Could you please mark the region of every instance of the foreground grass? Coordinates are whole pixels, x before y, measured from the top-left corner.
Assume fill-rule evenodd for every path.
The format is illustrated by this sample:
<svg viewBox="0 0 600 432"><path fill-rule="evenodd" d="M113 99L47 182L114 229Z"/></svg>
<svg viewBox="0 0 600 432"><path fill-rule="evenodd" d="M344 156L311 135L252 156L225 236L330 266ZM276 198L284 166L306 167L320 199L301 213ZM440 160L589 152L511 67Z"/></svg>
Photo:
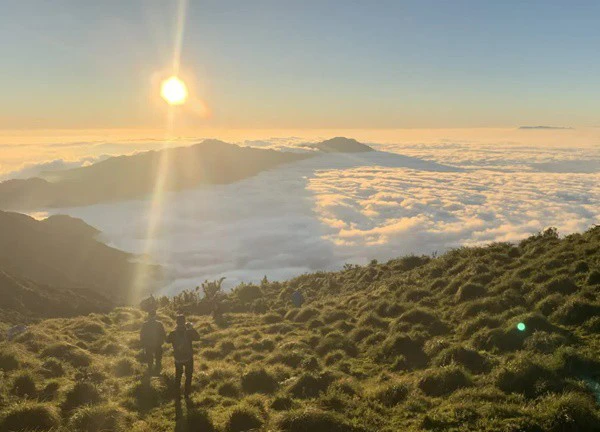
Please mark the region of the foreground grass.
<svg viewBox="0 0 600 432"><path fill-rule="evenodd" d="M160 318L169 330L178 311L186 311L202 337L197 347L193 398L178 405L174 399L174 365L168 348L162 373L149 376L140 362L138 334L145 313L133 308L117 308L109 314L41 321L12 342L0 342L0 432L30 430L77 431L237 431L254 430L299 432L372 431L600 431L600 301L600 227L561 239L551 230L517 244L500 244L455 250L437 258L408 257L363 267L349 266L342 272L305 275L284 283L264 281L260 286L243 285L221 300L224 316L216 321L206 314L206 302L194 291L161 301ZM307 301L300 309L289 304L292 291L300 289ZM517 323L525 323L526 331L518 331Z"/></svg>

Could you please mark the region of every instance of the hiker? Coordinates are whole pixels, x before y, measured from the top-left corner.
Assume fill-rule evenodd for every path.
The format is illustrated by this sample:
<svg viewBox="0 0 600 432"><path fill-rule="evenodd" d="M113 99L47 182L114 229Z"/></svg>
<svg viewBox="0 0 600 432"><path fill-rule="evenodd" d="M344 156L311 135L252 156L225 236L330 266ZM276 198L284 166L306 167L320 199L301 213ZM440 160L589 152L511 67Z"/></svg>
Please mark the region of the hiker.
<svg viewBox="0 0 600 432"><path fill-rule="evenodd" d="M175 362L176 374L175 380L177 388L177 395L179 398L181 383L181 379L185 368L185 397L188 398L190 394L194 364L193 359L193 349L192 345L193 341L198 341L200 337L197 331L192 327L191 323L187 322L184 315L178 315L176 321L177 325L175 330L168 334L167 341L173 345L173 350Z"/></svg>
<svg viewBox="0 0 600 432"><path fill-rule="evenodd" d="M297 290L293 292L291 296L291 300L293 304L296 308L298 308L302 306L304 302L304 297L300 291L298 290Z"/></svg>
<svg viewBox="0 0 600 432"><path fill-rule="evenodd" d="M164 327L162 323L156 319L156 310L153 309L148 312L148 318L142 326L140 333L140 341L142 346L145 351L145 354L148 365L148 369L151 371L155 363L156 371L161 371L162 351L162 346L166 339L166 335Z"/></svg>

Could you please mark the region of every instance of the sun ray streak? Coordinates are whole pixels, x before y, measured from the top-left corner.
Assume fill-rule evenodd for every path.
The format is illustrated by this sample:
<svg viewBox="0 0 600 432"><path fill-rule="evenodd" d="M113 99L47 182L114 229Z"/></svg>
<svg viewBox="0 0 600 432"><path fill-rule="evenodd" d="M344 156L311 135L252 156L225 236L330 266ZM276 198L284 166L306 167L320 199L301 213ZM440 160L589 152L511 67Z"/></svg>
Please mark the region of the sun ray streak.
<svg viewBox="0 0 600 432"><path fill-rule="evenodd" d="M168 108L163 145L159 153L159 159L155 175L155 180L148 213L143 256L147 259L151 259L157 252L155 248L155 237L159 234L158 230L164 211L164 201L170 166L170 152L166 149L170 147L174 129L176 107L170 105ZM183 37L185 26L187 6L187 0L179 0L177 10L177 20L173 54L172 75L177 76L180 68ZM147 285L150 281L147 272L148 268L143 262L138 268L133 287L133 300L137 300L147 292Z"/></svg>

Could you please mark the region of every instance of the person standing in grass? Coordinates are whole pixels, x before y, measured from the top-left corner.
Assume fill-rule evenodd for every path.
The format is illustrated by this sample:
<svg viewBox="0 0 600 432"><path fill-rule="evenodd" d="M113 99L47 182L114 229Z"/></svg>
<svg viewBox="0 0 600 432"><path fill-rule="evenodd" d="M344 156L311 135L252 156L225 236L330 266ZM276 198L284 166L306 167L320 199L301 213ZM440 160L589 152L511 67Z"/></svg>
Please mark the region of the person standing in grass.
<svg viewBox="0 0 600 432"><path fill-rule="evenodd" d="M161 370L162 352L162 346L165 342L166 336L165 330L163 325L156 317L156 309L151 309L148 313L148 318L142 326L140 333L140 341L143 348L144 349L149 371L152 371L154 365L158 373Z"/></svg>
<svg viewBox="0 0 600 432"><path fill-rule="evenodd" d="M199 340L200 337L197 331L192 327L191 323L187 322L184 315L178 315L176 321L177 325L175 330L170 333L167 338L167 342L172 343L174 356L176 373L175 381L177 388L177 396L179 396L182 376L185 369L185 387L184 392L186 398L190 396L194 365L193 356L193 348L192 343Z"/></svg>

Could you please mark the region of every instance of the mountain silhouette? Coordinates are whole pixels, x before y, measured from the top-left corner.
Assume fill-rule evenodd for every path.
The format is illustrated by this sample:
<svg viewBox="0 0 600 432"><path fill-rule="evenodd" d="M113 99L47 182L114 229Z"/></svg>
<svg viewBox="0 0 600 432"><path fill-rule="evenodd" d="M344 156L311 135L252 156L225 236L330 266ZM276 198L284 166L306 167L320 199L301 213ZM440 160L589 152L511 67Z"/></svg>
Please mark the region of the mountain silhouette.
<svg viewBox="0 0 600 432"><path fill-rule="evenodd" d="M94 238L98 232L81 220L67 216L56 216L40 221L23 214L0 211L0 271L17 279L26 278L28 283L18 282L19 287L28 286L31 292L34 285L41 285L59 287L63 290L73 290L83 293L91 290L106 298L101 300L95 298L92 302L102 304L116 304L130 300L132 295L132 288L140 274L146 275L146 286L160 276L160 267L134 262L134 256L106 245Z"/></svg>
<svg viewBox="0 0 600 432"><path fill-rule="evenodd" d="M53 172L51 181L40 178L33 178L22 180L10 180L0 183L0 206L5 210L25 210L88 205L97 203L124 200L147 196L153 193L157 182L162 182L163 190L176 191L203 185L231 183L243 179L279 165L310 157L310 155L244 147L215 140L206 140L196 145L139 153L134 155L113 157L90 166L61 171Z"/></svg>
<svg viewBox="0 0 600 432"><path fill-rule="evenodd" d="M367 145L363 144L352 138L340 137L336 137L316 144L307 144L306 147L328 153L349 153L370 152L375 150Z"/></svg>

